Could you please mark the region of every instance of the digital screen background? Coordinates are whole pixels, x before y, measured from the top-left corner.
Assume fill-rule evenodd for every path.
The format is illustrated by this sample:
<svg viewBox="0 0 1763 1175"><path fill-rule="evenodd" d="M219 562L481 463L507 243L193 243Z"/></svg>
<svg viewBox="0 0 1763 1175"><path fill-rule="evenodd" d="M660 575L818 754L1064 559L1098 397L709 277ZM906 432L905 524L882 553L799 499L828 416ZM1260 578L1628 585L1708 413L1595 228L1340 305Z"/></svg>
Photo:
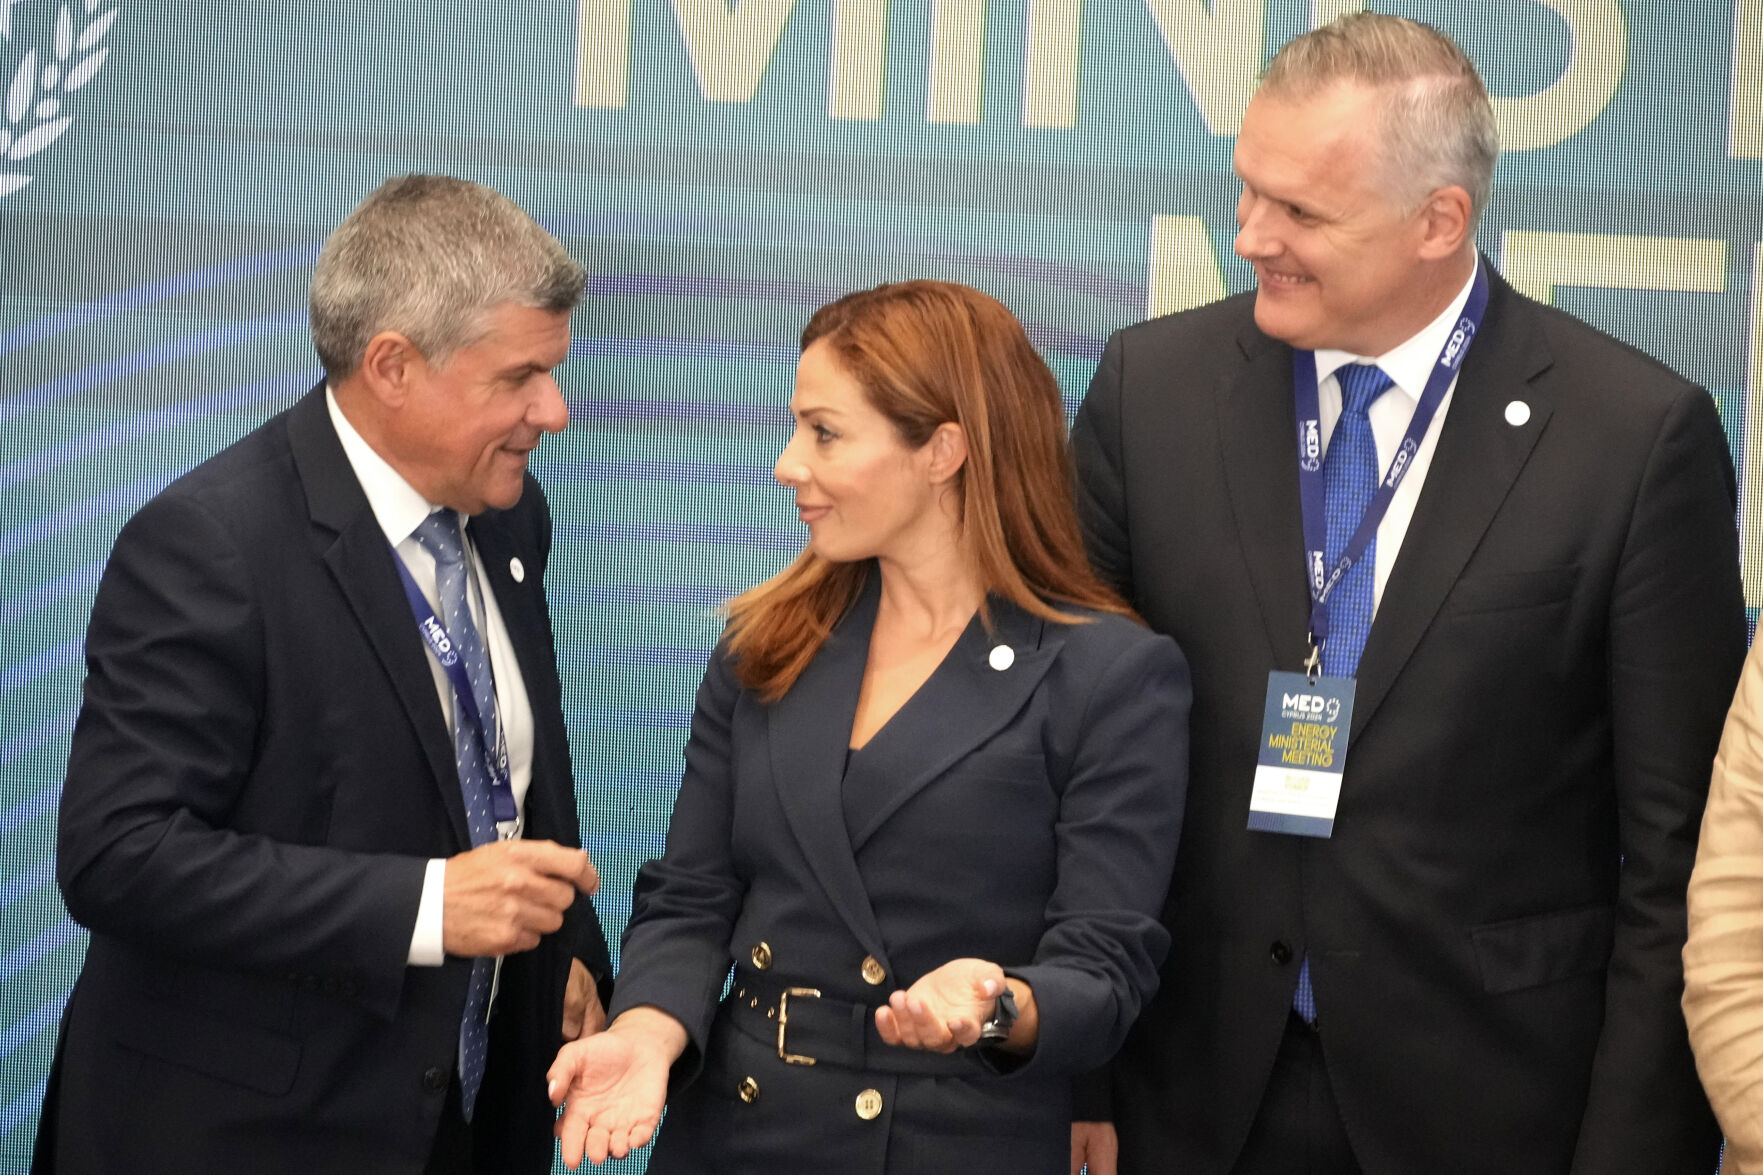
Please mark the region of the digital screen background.
<svg viewBox="0 0 1763 1175"><path fill-rule="evenodd" d="M1112 329L1252 284L1234 254L1233 134L1255 70L1282 41L1353 3L1295 0L934 0L892 5L880 0L512 0L496 7L423 9L352 0L295 8L248 0L223 7L127 0L0 0L0 799L0 1172L26 1168L60 1012L85 947L53 884L54 815L83 674L82 638L103 563L123 521L165 483L295 401L319 375L304 321L310 267L327 232L381 179L407 171L446 171L496 186L534 213L593 274L561 376L573 423L534 458L558 524L549 577L584 834L605 878L599 908L612 936L623 927L635 868L662 848L695 686L719 628L717 604L784 565L804 538L787 494L772 484L801 328L814 307L851 289L914 276L961 280L998 296L1019 315L1075 406ZM1489 79L1507 142L1480 245L1515 283L1655 355L1707 387L1720 407L1746 497L1739 521L1753 619L1763 582L1763 398L1756 389L1763 276L1763 0L1620 3L1610 0L1374 4L1457 35Z"/></svg>

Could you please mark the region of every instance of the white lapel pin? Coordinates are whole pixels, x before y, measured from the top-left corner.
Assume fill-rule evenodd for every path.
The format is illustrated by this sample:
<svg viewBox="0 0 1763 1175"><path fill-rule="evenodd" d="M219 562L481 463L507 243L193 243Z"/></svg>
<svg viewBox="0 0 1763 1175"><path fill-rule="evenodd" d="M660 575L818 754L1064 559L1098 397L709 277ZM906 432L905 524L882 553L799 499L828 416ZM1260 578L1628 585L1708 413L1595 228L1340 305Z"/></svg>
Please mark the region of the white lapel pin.
<svg viewBox="0 0 1763 1175"><path fill-rule="evenodd" d="M524 565L518 557L510 558L509 570L513 580L517 583L523 582L525 577Z"/></svg>
<svg viewBox="0 0 1763 1175"><path fill-rule="evenodd" d="M988 659L990 666L997 671L1007 670L1014 663L1015 657L1013 649L1006 645L1000 644L991 650Z"/></svg>
<svg viewBox="0 0 1763 1175"><path fill-rule="evenodd" d="M1513 400L1506 406L1504 416L1508 424L1514 427L1520 427L1527 423L1531 416L1531 408L1526 402L1519 400Z"/></svg>

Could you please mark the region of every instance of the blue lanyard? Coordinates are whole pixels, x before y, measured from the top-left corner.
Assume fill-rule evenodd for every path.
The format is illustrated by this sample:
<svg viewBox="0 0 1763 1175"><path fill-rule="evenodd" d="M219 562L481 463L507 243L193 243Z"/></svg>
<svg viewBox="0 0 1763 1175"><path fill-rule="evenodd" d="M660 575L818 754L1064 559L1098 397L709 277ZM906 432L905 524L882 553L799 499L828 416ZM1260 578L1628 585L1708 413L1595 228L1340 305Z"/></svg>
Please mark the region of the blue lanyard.
<svg viewBox="0 0 1763 1175"><path fill-rule="evenodd" d="M409 605L416 620L419 633L446 673L459 705L460 718L477 734L489 780L494 818L499 824L517 820L518 813L514 798L505 738L498 738L496 748L491 749L469 678L458 652L395 547L391 556L399 571Z"/></svg>
<svg viewBox="0 0 1763 1175"><path fill-rule="evenodd" d="M1470 294L1461 316L1434 365L1407 430L1386 473L1353 534L1332 569L1326 566L1326 490L1321 458L1319 390L1315 354L1309 350L1294 350L1293 364L1298 420L1298 451L1302 517L1307 573L1312 600L1307 671L1314 680L1329 631L1328 597L1339 580L1361 558L1372 541L1396 491L1409 470L1439 406L1458 371L1485 313L1490 284L1479 258Z"/></svg>

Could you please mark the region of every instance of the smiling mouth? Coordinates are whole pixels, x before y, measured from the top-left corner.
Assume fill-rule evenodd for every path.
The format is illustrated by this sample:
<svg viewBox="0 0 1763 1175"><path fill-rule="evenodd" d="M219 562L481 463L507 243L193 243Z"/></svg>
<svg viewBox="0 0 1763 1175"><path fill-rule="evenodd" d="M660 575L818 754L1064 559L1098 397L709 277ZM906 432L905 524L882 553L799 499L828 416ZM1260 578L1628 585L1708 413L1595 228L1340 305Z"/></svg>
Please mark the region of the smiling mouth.
<svg viewBox="0 0 1763 1175"><path fill-rule="evenodd" d="M1313 283L1314 279L1306 275L1284 273L1259 267L1257 274L1262 285L1289 289L1304 285Z"/></svg>
<svg viewBox="0 0 1763 1175"><path fill-rule="evenodd" d="M830 512L830 507L824 506L809 506L798 503L797 508L799 516L802 522L809 523L816 521Z"/></svg>

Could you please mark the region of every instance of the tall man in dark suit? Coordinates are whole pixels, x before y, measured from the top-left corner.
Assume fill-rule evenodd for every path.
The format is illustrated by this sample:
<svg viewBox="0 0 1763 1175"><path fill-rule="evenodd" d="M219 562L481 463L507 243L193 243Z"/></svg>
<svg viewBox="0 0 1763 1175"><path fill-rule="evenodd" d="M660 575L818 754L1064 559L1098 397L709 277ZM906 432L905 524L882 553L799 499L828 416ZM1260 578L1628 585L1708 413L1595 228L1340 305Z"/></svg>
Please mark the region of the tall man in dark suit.
<svg viewBox="0 0 1763 1175"><path fill-rule="evenodd" d="M1679 1010L1685 896L1712 759L1745 644L1729 453L1711 397L1656 362L1508 288L1472 244L1498 150L1490 101L1471 63L1448 38L1407 20L1361 13L1299 38L1277 55L1245 116L1234 160L1243 185L1236 250L1256 268L1257 291L1120 332L1110 341L1073 432L1092 556L1155 628L1177 637L1193 668L1191 781L1183 841L1164 919L1174 939L1160 989L1074 1130L1074 1158L1130 1172L1706 1174L1714 1166L1720 1136L1698 1086ZM1273 711L1309 704L1278 670L1352 705L1332 748L1345 762L1299 775L1258 766L1294 729Z"/></svg>
<svg viewBox="0 0 1763 1175"><path fill-rule="evenodd" d="M328 378L295 406L170 486L123 528L99 591L87 643L89 671L61 809L58 876L70 913L93 932L85 966L67 1007L39 1133L36 1169L63 1172L541 1172L554 1152L544 1074L561 1038L598 1028L608 953L588 895L598 878L579 841L571 768L543 580L552 528L544 496L525 464L544 434L563 429L568 413L551 372L564 359L584 271L505 197L465 181L412 175L387 182L342 223L319 257L312 290L313 335Z"/></svg>

